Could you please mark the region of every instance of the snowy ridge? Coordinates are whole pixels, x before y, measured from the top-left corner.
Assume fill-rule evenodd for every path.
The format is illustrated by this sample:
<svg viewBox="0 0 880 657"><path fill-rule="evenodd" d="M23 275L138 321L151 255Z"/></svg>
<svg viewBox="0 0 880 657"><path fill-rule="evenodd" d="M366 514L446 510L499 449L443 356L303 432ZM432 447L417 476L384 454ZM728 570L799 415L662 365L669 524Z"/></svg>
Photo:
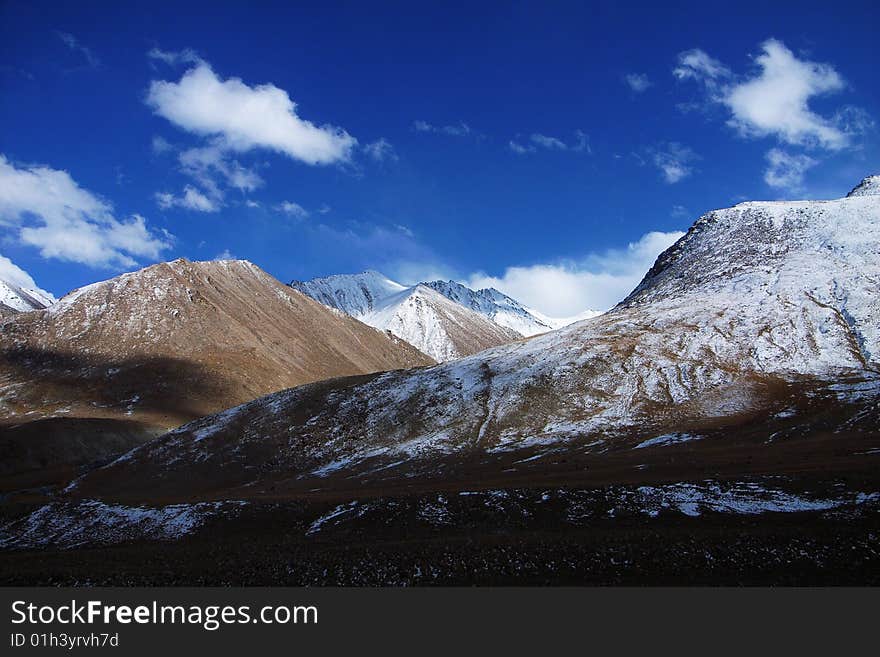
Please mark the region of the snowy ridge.
<svg viewBox="0 0 880 657"><path fill-rule="evenodd" d="M512 329L524 336L531 336L560 327L549 319L531 311L514 299L493 288L473 290L459 283L449 280L423 283L453 301L485 316L502 326Z"/></svg>
<svg viewBox="0 0 880 657"><path fill-rule="evenodd" d="M431 368L381 374L368 381L338 390L291 389L253 402L242 422L211 434L211 458L227 464L242 446L275 435L286 445L291 436L307 436L311 449L288 453L285 468L313 471L333 462L353 464L384 452L386 460L455 453L476 448L493 451L570 441L601 443L629 431L698 434L703 423L765 408L767 385L780 381L838 385L847 375L865 379L869 395L880 396L880 195L862 195L832 201L752 202L704 214L683 238L663 253L638 287L623 303L602 316L526 340L507 344ZM170 467L162 453L171 448L184 469L188 450L198 450L192 436L213 422L207 417L149 445L137 458Z"/></svg>
<svg viewBox="0 0 880 657"><path fill-rule="evenodd" d="M359 274L349 275L334 275L324 278L318 278L307 281L291 281L290 286L325 305L335 308L355 317L371 312L376 308L378 302L392 295L397 294L408 288L389 279L380 273L369 270Z"/></svg>
<svg viewBox="0 0 880 657"><path fill-rule="evenodd" d="M52 294L40 289L21 287L9 281L4 280L0 280L0 306L5 306L19 312L24 312L34 310L41 310L53 304L56 300Z"/></svg>
<svg viewBox="0 0 880 657"><path fill-rule="evenodd" d="M848 198L852 197L863 196L880 195L880 175L866 176L848 195Z"/></svg>

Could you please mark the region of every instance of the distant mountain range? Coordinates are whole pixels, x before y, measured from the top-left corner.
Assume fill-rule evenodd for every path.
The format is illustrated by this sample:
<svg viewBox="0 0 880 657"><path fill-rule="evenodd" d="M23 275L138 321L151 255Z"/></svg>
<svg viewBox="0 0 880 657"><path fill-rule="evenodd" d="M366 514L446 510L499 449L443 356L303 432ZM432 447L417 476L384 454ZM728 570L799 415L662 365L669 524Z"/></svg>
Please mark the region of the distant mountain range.
<svg viewBox="0 0 880 657"><path fill-rule="evenodd" d="M824 201L747 202L706 213L658 259L630 295L607 313L556 330L521 337L553 323L494 290L475 290L440 280L406 287L374 272L283 285L248 261L165 262L75 291L45 309L13 313L0 319L0 486L4 495L0 572L7 582L188 583L312 584L642 583L648 570L663 584L699 569L705 582L811 583L878 583L880 484L880 176L868 176L846 198Z"/></svg>
<svg viewBox="0 0 880 657"><path fill-rule="evenodd" d="M342 311L372 326L388 331L409 342L438 361L445 361L474 353L492 346L549 331L575 321L601 314L591 310L569 320L551 319L525 307L517 301L493 288L474 290L454 281L433 281L406 287L375 271L367 271L359 274L337 275L305 281L292 281L291 286L324 304Z"/></svg>
<svg viewBox="0 0 880 657"><path fill-rule="evenodd" d="M750 202L704 214L682 238L665 252L625 302L598 318L526 340L500 346L431 368L379 374L359 382L291 389L181 428L129 455L129 460L93 476L89 494L107 490L137 495L158 475L173 489L186 490L192 473L239 462L238 484L253 480L248 468L260 463L260 486L310 485L331 473L401 472L444 473L451 464L509 452L540 460L565 449L594 455L625 447L669 444L674 438L644 442L654 436L704 436L724 422L741 422L750 417L802 412L810 398L838 394L841 403L880 393L880 250L880 197L873 177L860 184L847 198L832 201ZM371 286L327 287L333 296L373 313L381 310L377 290L398 289L386 279L370 273ZM300 437L296 452L281 450L292 435ZM260 435L259 451L250 449ZM130 476L136 470L143 483Z"/></svg>

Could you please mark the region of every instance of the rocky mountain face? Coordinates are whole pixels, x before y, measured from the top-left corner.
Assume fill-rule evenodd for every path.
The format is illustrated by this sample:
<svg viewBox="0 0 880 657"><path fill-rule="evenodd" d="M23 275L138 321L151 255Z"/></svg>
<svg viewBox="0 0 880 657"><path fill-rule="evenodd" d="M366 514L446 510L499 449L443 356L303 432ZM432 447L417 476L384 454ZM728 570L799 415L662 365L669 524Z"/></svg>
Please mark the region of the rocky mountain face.
<svg viewBox="0 0 880 657"><path fill-rule="evenodd" d="M438 291L433 283L407 287L399 284L376 272L369 271L355 275L340 275L304 282L292 281L292 287L331 307L342 311L373 327L387 331L411 344L437 361L447 361L521 338L523 334L494 321L492 317Z"/></svg>
<svg viewBox="0 0 880 657"><path fill-rule="evenodd" d="M556 463L583 459L640 469L651 463L651 456L682 442L719 455L718 469L728 468L733 456L722 448L742 440L719 428L759 423L742 454L742 468L755 468L753 456L769 452L776 435L765 428L821 407L842 422L825 431L855 430L876 416L880 381L880 199L871 178L846 198L831 201L751 202L707 213L674 245L662 254L636 290L611 312L557 331L498 347L433 367L308 385L279 392L181 427L80 480L74 494L145 498L154 484L183 495L208 495L215 490L219 472L230 495L314 485L324 477L389 476L402 472L445 481L466 463L483 465L479 479L499 475L498 462L513 471L536 463ZM861 404L860 410L834 411L842 404ZM797 441L783 441L778 449L799 449ZM782 434L805 430L788 424Z"/></svg>
<svg viewBox="0 0 880 657"><path fill-rule="evenodd" d="M432 360L405 342L335 311L280 283L252 263L244 261L189 262L183 259L164 263L75 290L44 311L16 314L0 323L0 412L5 470L30 464L36 468L66 435L88 433L100 425L108 436L141 432L140 438L277 390L317 380L433 364ZM41 449L31 436L53 437ZM109 439L107 450L118 449L118 441Z"/></svg>

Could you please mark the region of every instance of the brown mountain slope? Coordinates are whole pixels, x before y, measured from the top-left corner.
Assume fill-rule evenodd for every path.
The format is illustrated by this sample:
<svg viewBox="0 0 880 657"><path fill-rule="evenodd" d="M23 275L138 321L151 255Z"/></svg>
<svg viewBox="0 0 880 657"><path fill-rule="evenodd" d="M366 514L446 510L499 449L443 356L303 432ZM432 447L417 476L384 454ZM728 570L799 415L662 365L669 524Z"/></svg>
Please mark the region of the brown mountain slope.
<svg viewBox="0 0 880 657"><path fill-rule="evenodd" d="M0 323L0 424L0 453L4 458L3 475L23 465L14 458L25 453L14 438L35 432L17 425L50 417L54 435L63 435L65 423L81 434L83 418L103 419L130 434L132 423L140 423L146 433L153 433L277 390L322 379L432 364L432 360L405 342L322 305L284 285L247 261L189 262L183 259L161 264L76 290L47 310L16 315ZM32 466L45 468L30 445L27 451Z"/></svg>

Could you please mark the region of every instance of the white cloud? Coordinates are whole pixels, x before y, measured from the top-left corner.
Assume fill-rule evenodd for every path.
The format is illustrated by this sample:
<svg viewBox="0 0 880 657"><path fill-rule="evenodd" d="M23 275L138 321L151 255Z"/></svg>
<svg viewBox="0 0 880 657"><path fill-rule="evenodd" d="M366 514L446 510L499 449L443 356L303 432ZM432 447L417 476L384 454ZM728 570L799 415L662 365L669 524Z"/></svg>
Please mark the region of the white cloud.
<svg viewBox="0 0 880 657"><path fill-rule="evenodd" d="M587 309L602 310L610 308L632 291L655 261L656 257L685 233L679 232L654 232L646 234L636 242L630 244L624 249L612 249L590 255L578 262L508 267L501 276L492 276L481 273L472 274L466 282L475 289L493 287L548 316L563 317L575 315Z"/></svg>
<svg viewBox="0 0 880 657"><path fill-rule="evenodd" d="M256 201L249 199L245 201L245 203L246 207L253 208L257 208L261 207L260 203Z"/></svg>
<svg viewBox="0 0 880 657"><path fill-rule="evenodd" d="M693 49L679 54L678 58L679 64L673 71L674 76L681 80L688 79L695 79L711 85L717 80L726 78L732 75L731 71L719 61L714 59L700 49Z"/></svg>
<svg viewBox="0 0 880 657"><path fill-rule="evenodd" d="M511 140L509 143L509 147L512 152L519 154L523 154L532 153L536 151L536 147L528 145L523 145L515 141Z"/></svg>
<svg viewBox="0 0 880 657"><path fill-rule="evenodd" d="M761 70L750 76L738 78L726 67L700 50L687 51L679 56L679 65L673 72L680 79L694 79L706 84L711 101L724 106L732 113L727 123L741 135L747 137L775 137L782 143L839 150L850 145L853 137L870 123L870 118L861 110L850 108L829 118L821 116L810 108L809 103L815 97L838 92L845 88L844 80L831 65L799 59L780 41L770 38L761 45L761 53L754 60Z"/></svg>
<svg viewBox="0 0 880 657"><path fill-rule="evenodd" d="M670 184L676 183L692 174L693 170L692 163L700 157L687 147L675 142L671 142L658 149L652 151L654 165L661 171L666 182Z"/></svg>
<svg viewBox="0 0 880 657"><path fill-rule="evenodd" d="M413 129L418 132L426 132L444 134L451 136L456 136L461 137L470 135L473 132L469 125L463 122L457 124L441 126L437 126L421 120L416 120L413 124Z"/></svg>
<svg viewBox="0 0 880 657"><path fill-rule="evenodd" d="M378 140L367 144L363 148L364 152L372 159L378 162L387 161L397 161L398 157L392 145L383 137Z"/></svg>
<svg viewBox="0 0 880 657"><path fill-rule="evenodd" d="M806 171L817 164L817 160L803 154L793 155L776 148L767 151L766 158L768 165L764 175L765 182L772 187L793 192L797 192L803 190L803 181Z"/></svg>
<svg viewBox="0 0 880 657"><path fill-rule="evenodd" d="M155 154L163 154L168 152L174 150L174 148L172 144L164 138L160 136L155 136L152 138L151 145L152 149Z"/></svg>
<svg viewBox="0 0 880 657"><path fill-rule="evenodd" d="M762 69L760 75L730 88L725 100L733 115L729 123L744 135L753 136L776 135L781 141L791 144L817 144L834 151L848 145L848 137L828 120L809 110L808 103L811 97L840 90L845 86L843 80L830 65L799 60L781 42L771 39L762 44L763 53L755 59Z"/></svg>
<svg viewBox="0 0 880 657"><path fill-rule="evenodd" d="M221 201L223 195L212 174L219 174L228 186L243 192L248 192L256 190L264 184L263 179L253 170L242 165L236 160L230 158L228 153L220 145L214 144L208 146L188 149L183 151L178 155L182 170L211 191L212 195Z"/></svg>
<svg viewBox="0 0 880 657"><path fill-rule="evenodd" d="M530 136L531 141L535 144L549 150L567 150L567 146L564 142L557 138L537 133L535 133Z"/></svg>
<svg viewBox="0 0 880 657"><path fill-rule="evenodd" d="M11 261L10 259L0 254L0 280L11 284L26 290L33 290L51 299L56 298L52 294L38 287L31 275Z"/></svg>
<svg viewBox="0 0 880 657"><path fill-rule="evenodd" d="M161 192L155 194L155 198L157 203L162 210L174 207L178 207L199 212L211 213L219 211L220 205L191 185L185 185L182 196L175 196L171 193Z"/></svg>
<svg viewBox="0 0 880 657"><path fill-rule="evenodd" d="M18 231L18 238L21 243L37 247L44 258L55 258L98 267L129 266L137 264L136 258L157 259L162 252L171 246L172 236L166 232L159 235L148 229L145 218L136 214L125 220L117 220L112 213L112 205L82 188L65 171L52 169L46 166L32 166L17 168L0 154L0 225Z"/></svg>
<svg viewBox="0 0 880 657"><path fill-rule="evenodd" d="M308 217L310 213L304 208L296 202L288 201L285 200L275 207L276 209L290 216L300 219Z"/></svg>
<svg viewBox="0 0 880 657"><path fill-rule="evenodd" d="M357 140L342 129L327 125L319 127L297 115L297 106L285 91L270 83L251 87L238 78L220 79L206 62L201 62L185 72L179 82L152 81L145 101L155 113L188 132L216 139L215 145L225 150L244 152L260 148L274 151L311 165L323 165L348 161Z"/></svg>
<svg viewBox="0 0 880 657"><path fill-rule="evenodd" d="M575 140L570 144L557 137L550 136L539 133L534 133L529 136L528 142L524 143L515 139L521 139L519 135L513 140L509 140L508 145L509 149L515 153L520 154L534 153L540 148L553 151L591 152L588 137L581 129L574 132Z"/></svg>
<svg viewBox="0 0 880 657"><path fill-rule="evenodd" d="M235 260L237 259L233 253L228 249L225 249L214 257L213 260Z"/></svg>
<svg viewBox="0 0 880 657"><path fill-rule="evenodd" d="M674 205L669 215L674 218L684 218L689 216L690 212L685 206L679 205Z"/></svg>
<svg viewBox="0 0 880 657"><path fill-rule="evenodd" d="M55 33L67 47L72 51L80 53L85 59L89 67L96 68L100 65L100 59L96 56L92 50L82 45L76 37L69 33L59 31Z"/></svg>
<svg viewBox="0 0 880 657"><path fill-rule="evenodd" d="M328 213L332 211L332 209L329 205L325 204L323 204L318 208L318 213L323 215Z"/></svg>
<svg viewBox="0 0 880 657"><path fill-rule="evenodd" d="M179 51L164 51L154 46L147 54L149 58L161 61L170 66L181 64L196 64L203 63L202 58L194 51L190 49L186 49Z"/></svg>
<svg viewBox="0 0 880 657"><path fill-rule="evenodd" d="M624 76L624 81L634 93L641 93L647 90L652 84L647 75L636 73L631 73Z"/></svg>

